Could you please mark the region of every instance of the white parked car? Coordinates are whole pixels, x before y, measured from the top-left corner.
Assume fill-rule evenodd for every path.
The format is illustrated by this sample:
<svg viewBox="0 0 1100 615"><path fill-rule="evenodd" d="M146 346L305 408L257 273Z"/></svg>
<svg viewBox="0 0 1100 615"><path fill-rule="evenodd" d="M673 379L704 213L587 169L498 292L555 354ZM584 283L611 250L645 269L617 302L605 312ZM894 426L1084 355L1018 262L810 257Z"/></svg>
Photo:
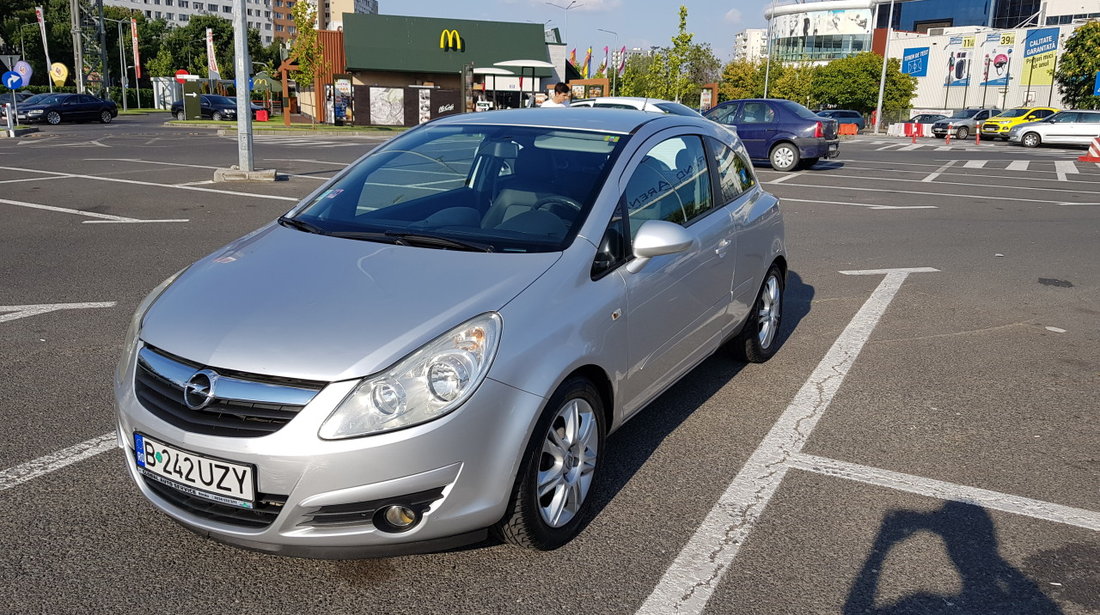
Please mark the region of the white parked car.
<svg viewBox="0 0 1100 615"><path fill-rule="evenodd" d="M700 116L698 112L680 103L659 99L640 97L598 97L594 98L574 100L570 103L570 107L592 107L601 108L634 109L660 113L688 116Z"/></svg>
<svg viewBox="0 0 1100 615"><path fill-rule="evenodd" d="M1008 135L1009 142L1022 144L1026 147L1037 147L1043 144L1058 144L1087 145L1100 135L1100 111L1061 111L1041 121L1024 123L1012 128Z"/></svg>

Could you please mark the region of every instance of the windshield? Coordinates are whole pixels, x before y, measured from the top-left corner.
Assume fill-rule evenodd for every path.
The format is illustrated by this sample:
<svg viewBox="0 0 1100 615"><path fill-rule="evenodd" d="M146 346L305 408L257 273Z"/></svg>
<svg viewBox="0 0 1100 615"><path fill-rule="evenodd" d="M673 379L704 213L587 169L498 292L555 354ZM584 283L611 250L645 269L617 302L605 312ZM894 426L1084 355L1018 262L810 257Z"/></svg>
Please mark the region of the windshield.
<svg viewBox="0 0 1100 615"><path fill-rule="evenodd" d="M22 105L41 105L54 104L59 103L57 94L36 94L23 101Z"/></svg>
<svg viewBox="0 0 1100 615"><path fill-rule="evenodd" d="M981 110L977 109L964 109L955 112L949 119L962 119L969 118L977 114Z"/></svg>
<svg viewBox="0 0 1100 615"><path fill-rule="evenodd" d="M562 250L575 236L612 164L628 136L541 127L490 126L426 126L405 134L348 170L337 182L316 196L293 217L300 229L363 240L453 249L469 248L500 252L542 252Z"/></svg>
<svg viewBox="0 0 1100 615"><path fill-rule="evenodd" d="M1023 116L1027 114L1028 110L1027 108L1020 108L1016 109L1011 109L1004 112L995 117L1002 118L1014 118Z"/></svg>

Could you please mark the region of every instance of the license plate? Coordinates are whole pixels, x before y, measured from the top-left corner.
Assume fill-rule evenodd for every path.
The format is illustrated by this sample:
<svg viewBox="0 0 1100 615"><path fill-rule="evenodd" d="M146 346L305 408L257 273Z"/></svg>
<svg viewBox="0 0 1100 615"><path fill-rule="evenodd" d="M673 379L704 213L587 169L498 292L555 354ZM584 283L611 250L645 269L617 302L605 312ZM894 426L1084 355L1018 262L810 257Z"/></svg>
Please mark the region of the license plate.
<svg viewBox="0 0 1100 615"><path fill-rule="evenodd" d="M838 144L830 144L828 150L831 153L835 153L837 152L839 148Z"/></svg>
<svg viewBox="0 0 1100 615"><path fill-rule="evenodd" d="M138 468L145 476L188 494L224 504L252 509L255 497L255 471L253 466L233 463L190 452L151 439L139 433L134 433L135 459Z"/></svg>

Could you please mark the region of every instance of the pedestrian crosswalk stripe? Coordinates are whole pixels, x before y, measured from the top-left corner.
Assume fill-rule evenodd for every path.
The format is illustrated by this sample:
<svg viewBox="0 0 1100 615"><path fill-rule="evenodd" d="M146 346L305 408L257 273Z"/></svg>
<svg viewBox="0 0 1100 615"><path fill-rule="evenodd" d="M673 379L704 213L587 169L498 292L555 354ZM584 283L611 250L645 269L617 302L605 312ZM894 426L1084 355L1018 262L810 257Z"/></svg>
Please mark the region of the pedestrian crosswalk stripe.
<svg viewBox="0 0 1100 615"><path fill-rule="evenodd" d="M988 161L986 160L969 160L963 166L965 168L982 169Z"/></svg>
<svg viewBox="0 0 1100 615"><path fill-rule="evenodd" d="M1006 168L1006 170L1011 171L1028 171L1029 161L1025 160L1013 160Z"/></svg>

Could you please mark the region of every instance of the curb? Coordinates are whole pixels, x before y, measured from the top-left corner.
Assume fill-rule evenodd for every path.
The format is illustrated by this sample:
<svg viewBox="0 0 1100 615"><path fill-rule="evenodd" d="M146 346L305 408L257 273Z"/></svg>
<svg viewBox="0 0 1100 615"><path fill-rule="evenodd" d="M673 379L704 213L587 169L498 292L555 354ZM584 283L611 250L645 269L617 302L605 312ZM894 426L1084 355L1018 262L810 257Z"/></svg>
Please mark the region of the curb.
<svg viewBox="0 0 1100 615"><path fill-rule="evenodd" d="M39 127L29 127L27 128L14 129L14 138L17 138L39 132ZM0 131L0 138L9 138L9 130L4 129Z"/></svg>

